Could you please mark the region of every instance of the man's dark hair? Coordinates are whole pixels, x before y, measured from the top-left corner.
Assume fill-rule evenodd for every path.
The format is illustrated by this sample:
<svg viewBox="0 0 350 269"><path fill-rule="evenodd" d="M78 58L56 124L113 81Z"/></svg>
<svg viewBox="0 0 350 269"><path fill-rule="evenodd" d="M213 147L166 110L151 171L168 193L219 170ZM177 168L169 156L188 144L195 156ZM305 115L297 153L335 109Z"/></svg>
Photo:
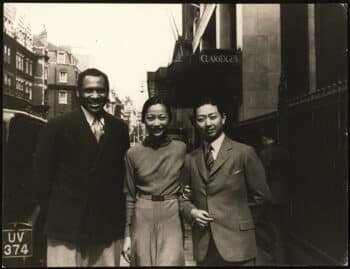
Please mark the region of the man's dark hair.
<svg viewBox="0 0 350 269"><path fill-rule="evenodd" d="M79 73L77 83L77 90L79 90L81 89L84 77L89 76L101 76L104 78L106 90L109 91L109 81L107 75L101 71L95 68L90 68L83 71L84 72Z"/></svg>
<svg viewBox="0 0 350 269"><path fill-rule="evenodd" d="M155 96L150 98L144 103L142 110L142 119L141 117L143 124L145 121L145 117L147 112L149 108L150 107L157 104L160 104L165 106L169 119L170 122L172 118L170 106L168 102L164 99L158 96Z"/></svg>
<svg viewBox="0 0 350 269"><path fill-rule="evenodd" d="M203 97L198 100L197 101L194 106L193 109L193 119L195 119L196 115L196 111L200 106L208 104L217 106L218 110L221 115L224 115L225 113L224 105L223 105L222 101L217 98L216 98L212 96L205 96L207 97Z"/></svg>

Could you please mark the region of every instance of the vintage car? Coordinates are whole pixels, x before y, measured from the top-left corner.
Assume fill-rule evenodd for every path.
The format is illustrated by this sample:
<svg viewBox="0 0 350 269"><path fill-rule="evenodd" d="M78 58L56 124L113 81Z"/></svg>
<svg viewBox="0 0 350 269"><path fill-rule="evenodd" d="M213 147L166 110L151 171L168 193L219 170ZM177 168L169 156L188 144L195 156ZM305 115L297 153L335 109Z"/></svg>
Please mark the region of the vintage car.
<svg viewBox="0 0 350 269"><path fill-rule="evenodd" d="M22 111L7 109L3 109L2 135L3 139L2 166L3 166L2 179L2 243L3 247L2 258L2 267L34 267L45 266L45 254L46 244L43 232L44 219L40 209L36 202L33 182L32 161L38 134L40 129L47 121L42 118Z"/></svg>

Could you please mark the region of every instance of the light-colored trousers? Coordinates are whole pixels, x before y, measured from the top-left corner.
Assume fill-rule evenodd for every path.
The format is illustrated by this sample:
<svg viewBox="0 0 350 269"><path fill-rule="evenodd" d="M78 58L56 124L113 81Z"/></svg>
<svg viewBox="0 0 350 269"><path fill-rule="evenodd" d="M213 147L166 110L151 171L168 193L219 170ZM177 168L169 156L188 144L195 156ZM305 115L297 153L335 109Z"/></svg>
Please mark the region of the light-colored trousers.
<svg viewBox="0 0 350 269"><path fill-rule="evenodd" d="M183 234L179 212L179 207L177 199L161 201L154 201L138 198L136 201L134 214L131 225L131 266L184 266L185 262L183 244Z"/></svg>
<svg viewBox="0 0 350 269"><path fill-rule="evenodd" d="M87 244L77 245L69 242L47 238L47 267L75 267L98 266L120 266L121 240L116 240L109 243L99 244L85 245Z"/></svg>

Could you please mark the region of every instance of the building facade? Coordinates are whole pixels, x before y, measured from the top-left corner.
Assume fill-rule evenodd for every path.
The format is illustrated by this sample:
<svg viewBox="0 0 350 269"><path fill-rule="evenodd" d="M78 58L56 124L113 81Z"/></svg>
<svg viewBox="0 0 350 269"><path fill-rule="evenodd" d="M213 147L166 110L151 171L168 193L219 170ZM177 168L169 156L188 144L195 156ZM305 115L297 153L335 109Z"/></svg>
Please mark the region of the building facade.
<svg viewBox="0 0 350 269"><path fill-rule="evenodd" d="M33 103L36 97L35 82L34 77L37 70L38 55L33 50L33 39L29 22L25 20L25 16L17 12L17 9L13 7L5 5L4 9L3 45L3 104L4 108L8 108L28 111L29 112L33 112Z"/></svg>
<svg viewBox="0 0 350 269"><path fill-rule="evenodd" d="M71 52L70 47L60 46L55 46L54 44L48 43L49 64L48 65L48 80L47 103L50 107L48 114L49 119L71 111L77 106L76 97L76 89L79 70L77 66L77 61L75 57Z"/></svg>
<svg viewBox="0 0 350 269"><path fill-rule="evenodd" d="M348 134L347 115L347 61L348 57L347 38L347 4L333 3L317 4L313 3L293 4L215 4L183 4L183 33L175 45L173 61L162 75L159 69L148 77L149 96L159 94L162 87L167 89L166 95L175 111L175 121L178 127L186 129L189 135L189 143L198 144L198 138L189 123L190 108L201 95L214 95L223 99L231 120L226 123L226 133L237 140L253 145L258 151L260 147L259 133L261 128L270 130L276 136L277 140L289 149L293 171L291 175L288 220L289 225L287 233L289 264L324 265L338 265L347 263L347 240L348 236L347 205L347 138Z"/></svg>

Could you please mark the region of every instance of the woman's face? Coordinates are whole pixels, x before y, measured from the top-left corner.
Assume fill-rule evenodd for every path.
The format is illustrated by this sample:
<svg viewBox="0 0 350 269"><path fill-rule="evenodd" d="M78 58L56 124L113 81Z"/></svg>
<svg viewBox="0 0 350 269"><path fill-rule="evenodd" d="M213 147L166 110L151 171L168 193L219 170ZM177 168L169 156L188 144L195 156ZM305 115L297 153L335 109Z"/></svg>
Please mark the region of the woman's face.
<svg viewBox="0 0 350 269"><path fill-rule="evenodd" d="M155 137L159 137L163 136L168 126L169 122L169 116L168 114L165 106L161 104L156 104L149 107L146 114L145 115L145 124L148 132L150 136Z"/></svg>

